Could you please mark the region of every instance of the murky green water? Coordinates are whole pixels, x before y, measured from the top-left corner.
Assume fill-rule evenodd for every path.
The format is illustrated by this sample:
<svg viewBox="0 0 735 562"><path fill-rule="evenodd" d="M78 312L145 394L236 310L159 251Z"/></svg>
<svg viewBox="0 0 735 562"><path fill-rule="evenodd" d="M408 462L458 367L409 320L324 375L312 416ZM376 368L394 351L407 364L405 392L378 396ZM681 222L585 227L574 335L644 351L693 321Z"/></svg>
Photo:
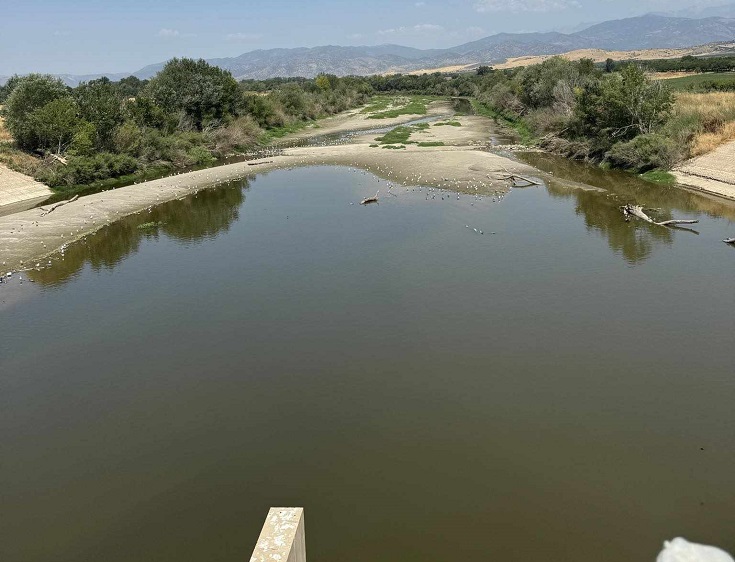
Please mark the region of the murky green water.
<svg viewBox="0 0 735 562"><path fill-rule="evenodd" d="M368 208L355 204L379 185L373 175L327 167L277 172L171 203L113 225L68 250L50 269L29 274L36 283L0 285L0 560L16 562L117 561L198 562L247 560L269 506L305 506L309 559L321 561L544 560L569 562L653 560L663 540L679 535L735 551L735 251L719 240L735 234L735 209L697 195L648 187L633 179L572 170L567 173L592 184L608 181L613 192L570 189L563 178L546 188L516 189L501 201L401 189ZM624 222L616 206L632 200L661 209L658 215L700 218L692 232ZM535 162L563 177L558 162ZM136 227L155 220L165 224L151 232Z"/></svg>

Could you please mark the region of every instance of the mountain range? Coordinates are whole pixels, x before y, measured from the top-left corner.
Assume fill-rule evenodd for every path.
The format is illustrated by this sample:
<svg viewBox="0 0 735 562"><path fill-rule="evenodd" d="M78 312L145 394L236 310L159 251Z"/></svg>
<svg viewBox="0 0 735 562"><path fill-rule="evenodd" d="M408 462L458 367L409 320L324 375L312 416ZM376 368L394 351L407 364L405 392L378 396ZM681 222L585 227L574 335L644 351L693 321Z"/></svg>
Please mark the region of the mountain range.
<svg viewBox="0 0 735 562"><path fill-rule="evenodd" d="M339 76L405 72L459 65L498 63L512 57L556 54L578 49L631 50L661 48L681 48L711 43L735 41L735 19L717 16L693 18L654 14L648 14L643 16L603 22L572 33L551 32L535 33L502 33L446 49L419 49L397 45L359 46L322 46L307 48L255 50L236 57L209 59L210 63L228 70L238 79L252 78L262 79L280 76L296 76L313 77L321 73L331 73ZM151 78L164 67L164 62L147 66L135 72L124 74L106 74L110 79L116 80L131 74L142 79ZM105 75L57 75L71 86Z"/></svg>

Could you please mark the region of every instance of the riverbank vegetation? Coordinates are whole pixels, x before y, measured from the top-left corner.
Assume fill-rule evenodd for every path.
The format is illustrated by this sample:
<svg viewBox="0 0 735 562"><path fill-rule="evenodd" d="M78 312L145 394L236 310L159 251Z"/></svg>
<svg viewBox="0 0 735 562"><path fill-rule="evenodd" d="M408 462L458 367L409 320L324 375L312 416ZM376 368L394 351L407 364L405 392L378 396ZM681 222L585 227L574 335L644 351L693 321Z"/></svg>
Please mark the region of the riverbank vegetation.
<svg viewBox="0 0 735 562"><path fill-rule="evenodd" d="M673 92L668 80L653 80L646 70L688 70L688 64L728 70L731 62L690 60L598 65L591 60L571 61L556 56L538 65L501 71L482 66L476 73L343 77L323 75L314 79L288 78L237 81L228 73L201 60L173 59L149 82L132 77L116 82L100 78L71 89L51 76L35 75L11 78L0 91L0 101L7 134L0 129L0 161L53 187L71 191L81 185L113 185L155 177L178 170L209 165L228 156L254 152L285 135L315 124L317 119L358 107L369 120L427 113L427 105L437 99L460 98L467 110L491 118L515 130L520 142L539 145L558 154L642 173L668 169L686 158L703 153L735 137L735 92ZM417 129L395 129L377 141L382 145L403 146ZM457 126L459 122L445 121L435 124Z"/></svg>
<svg viewBox="0 0 735 562"><path fill-rule="evenodd" d="M654 170L666 171L687 158L710 151L720 144L735 139L735 93L694 93L673 91L666 80L654 80L640 65L632 63L603 69L586 60L573 62L553 57L541 64L511 72L496 72L485 76L476 95L475 109L504 122L517 131L521 141L528 143L533 137L542 147L565 156L644 173Z"/></svg>
<svg viewBox="0 0 735 562"><path fill-rule="evenodd" d="M161 175L169 171L208 165L227 156L253 150L310 122L367 103L372 92L364 81L323 75L314 80L284 81L264 94L236 81L230 74L201 60L173 59L149 82L132 77L115 83L103 77L70 89L55 77L36 74L10 80L2 89L4 126L9 138L0 139L0 161L53 187L65 189L123 178L127 181Z"/></svg>

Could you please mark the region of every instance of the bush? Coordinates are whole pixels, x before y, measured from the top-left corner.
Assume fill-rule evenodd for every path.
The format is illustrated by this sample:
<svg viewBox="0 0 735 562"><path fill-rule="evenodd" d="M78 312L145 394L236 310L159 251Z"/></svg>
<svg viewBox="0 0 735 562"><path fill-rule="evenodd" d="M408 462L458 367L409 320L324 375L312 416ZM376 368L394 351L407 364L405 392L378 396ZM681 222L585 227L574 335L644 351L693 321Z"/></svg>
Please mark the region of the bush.
<svg viewBox="0 0 735 562"><path fill-rule="evenodd" d="M190 160L190 165L200 166L207 165L213 163L215 159L211 152L206 148L202 146L196 146L188 149L187 155Z"/></svg>
<svg viewBox="0 0 735 562"><path fill-rule="evenodd" d="M214 150L222 155L226 155L234 150L243 150L255 145L262 132L260 128L249 116L241 117L224 127L218 128L208 134L211 143Z"/></svg>
<svg viewBox="0 0 735 562"><path fill-rule="evenodd" d="M680 148L670 139L658 134L645 134L637 137L630 141L615 144L606 155L606 161L616 167L635 170L640 173L655 169L669 170L680 157Z"/></svg>
<svg viewBox="0 0 735 562"><path fill-rule="evenodd" d="M116 152L134 155L139 155L141 145L142 131L138 125L132 121L126 121L118 127L113 134L113 146Z"/></svg>
<svg viewBox="0 0 735 562"><path fill-rule="evenodd" d="M58 165L48 169L37 175L37 179L49 184L53 187L86 184L105 179L131 174L137 170L138 166L136 159L128 155L124 155L108 153L100 153L93 156L73 156L68 159L68 165L64 166Z"/></svg>

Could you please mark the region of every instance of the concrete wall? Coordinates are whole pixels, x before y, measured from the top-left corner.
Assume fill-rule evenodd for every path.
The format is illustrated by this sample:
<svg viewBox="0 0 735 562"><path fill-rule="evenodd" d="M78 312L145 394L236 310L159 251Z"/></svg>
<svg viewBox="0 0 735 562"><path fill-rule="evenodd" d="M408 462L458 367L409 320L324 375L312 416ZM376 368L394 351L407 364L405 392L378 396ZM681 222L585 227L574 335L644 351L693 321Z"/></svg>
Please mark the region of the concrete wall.
<svg viewBox="0 0 735 562"><path fill-rule="evenodd" d="M306 562L304 514L303 508L284 508L270 508L251 558L249 562Z"/></svg>

